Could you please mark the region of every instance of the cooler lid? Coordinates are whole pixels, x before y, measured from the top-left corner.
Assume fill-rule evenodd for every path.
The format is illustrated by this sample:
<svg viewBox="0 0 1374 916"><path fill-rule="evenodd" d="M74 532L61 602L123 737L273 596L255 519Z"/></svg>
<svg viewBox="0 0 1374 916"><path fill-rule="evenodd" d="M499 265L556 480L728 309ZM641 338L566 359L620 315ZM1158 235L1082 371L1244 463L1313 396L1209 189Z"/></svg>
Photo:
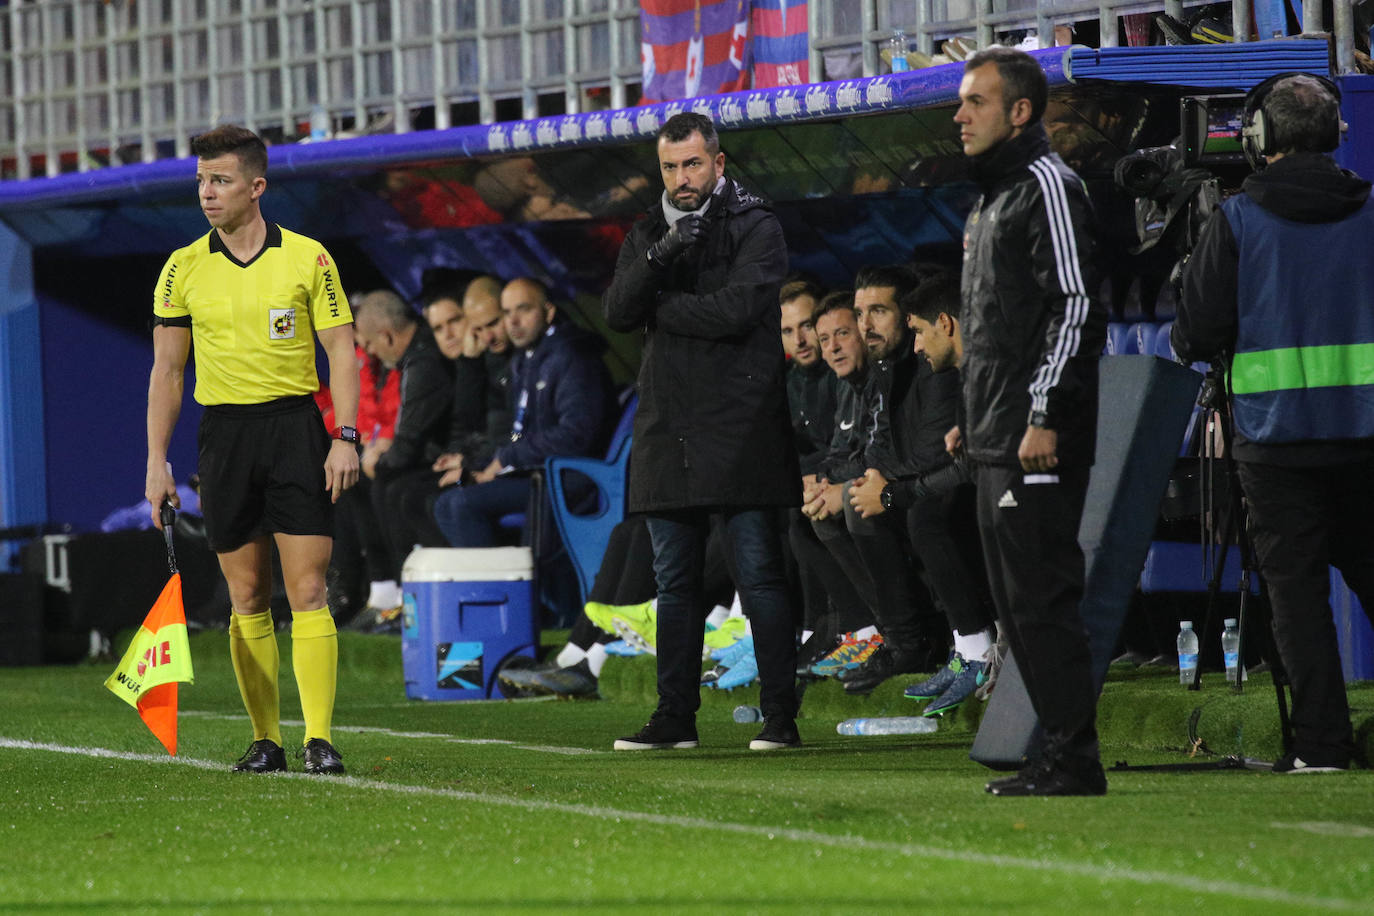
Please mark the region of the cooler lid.
<svg viewBox="0 0 1374 916"><path fill-rule="evenodd" d="M532 578L533 563L531 549L527 547L499 547L495 548L415 548L404 562L402 577L404 582L528 580Z"/></svg>

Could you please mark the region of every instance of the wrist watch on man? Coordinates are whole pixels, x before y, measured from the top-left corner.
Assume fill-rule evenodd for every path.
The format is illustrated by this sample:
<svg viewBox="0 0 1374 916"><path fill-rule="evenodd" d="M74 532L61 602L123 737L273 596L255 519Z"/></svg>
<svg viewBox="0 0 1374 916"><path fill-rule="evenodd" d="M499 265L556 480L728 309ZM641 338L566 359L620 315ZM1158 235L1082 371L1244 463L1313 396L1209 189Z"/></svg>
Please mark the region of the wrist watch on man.
<svg viewBox="0 0 1374 916"><path fill-rule="evenodd" d="M891 510L893 507L893 488L891 483L887 483L880 492L880 503L885 510Z"/></svg>
<svg viewBox="0 0 1374 916"><path fill-rule="evenodd" d="M356 445L360 443L360 437L356 428L349 426L339 426L336 430L333 438L347 442Z"/></svg>

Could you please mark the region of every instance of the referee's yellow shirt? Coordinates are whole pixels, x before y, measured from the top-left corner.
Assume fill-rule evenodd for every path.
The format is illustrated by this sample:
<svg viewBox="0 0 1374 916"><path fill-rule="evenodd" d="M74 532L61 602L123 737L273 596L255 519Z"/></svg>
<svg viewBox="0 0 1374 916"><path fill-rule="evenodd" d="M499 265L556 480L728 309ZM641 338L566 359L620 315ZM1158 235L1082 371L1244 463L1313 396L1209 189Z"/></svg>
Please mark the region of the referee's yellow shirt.
<svg viewBox="0 0 1374 916"><path fill-rule="evenodd" d="M265 245L258 255L246 263L238 261L224 246L216 229L173 253L165 264L154 297L154 316L176 326L189 322L192 329L196 371L195 400L203 405L263 403L277 398L314 393L319 386L315 360L315 331L352 323L352 316L331 257L319 242L269 223Z"/></svg>

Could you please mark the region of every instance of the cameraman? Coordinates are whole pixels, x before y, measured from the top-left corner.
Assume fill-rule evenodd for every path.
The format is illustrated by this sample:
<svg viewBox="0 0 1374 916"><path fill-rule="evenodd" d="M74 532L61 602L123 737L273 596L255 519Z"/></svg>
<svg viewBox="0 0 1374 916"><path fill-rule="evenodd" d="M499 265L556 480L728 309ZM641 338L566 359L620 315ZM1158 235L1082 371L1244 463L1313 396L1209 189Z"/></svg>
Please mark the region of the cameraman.
<svg viewBox="0 0 1374 916"><path fill-rule="evenodd" d="M1276 773L1322 772L1348 769L1355 748L1329 600L1329 564L1338 567L1368 612L1374 605L1374 412L1366 348L1374 344L1374 278L1368 268L1368 241L1374 233L1370 183L1339 167L1327 154L1340 140L1339 95L1332 83L1306 75L1282 75L1253 89L1246 106L1247 152L1257 170L1207 223L1183 275L1183 298L1170 338L1180 360L1229 360L1238 475L1249 504L1249 531L1269 594L1278 649L1292 682L1295 746L1273 766Z"/></svg>

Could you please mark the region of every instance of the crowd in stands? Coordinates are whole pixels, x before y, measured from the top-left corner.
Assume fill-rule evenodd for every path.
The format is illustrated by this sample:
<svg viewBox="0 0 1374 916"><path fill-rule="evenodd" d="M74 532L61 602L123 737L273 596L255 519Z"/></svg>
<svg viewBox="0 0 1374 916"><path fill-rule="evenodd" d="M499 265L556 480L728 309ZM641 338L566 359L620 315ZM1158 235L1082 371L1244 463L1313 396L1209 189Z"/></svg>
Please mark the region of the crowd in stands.
<svg viewBox="0 0 1374 916"><path fill-rule="evenodd" d="M946 342L960 310L958 268L929 263L864 267L849 290L826 291L815 280L797 277L783 285L779 299L794 447L800 464L803 506L780 511L799 641L798 677L840 679L849 693L865 694L893 676L911 679L907 694L934 715L957 707L987 682L994 670L996 631L975 528L970 477L945 449L945 433L956 424L960 377ZM562 314L541 282L431 271L420 298L422 316L389 289L354 297L362 393L363 482L342 500L331 583L335 614L360 630L398 629L403 562L412 547L484 547L538 537L536 557L560 555L554 525L531 534L501 523L530 509L532 473L551 455L604 455L623 398L604 368L601 339ZM616 525L584 606L566 608L567 589L545 588L545 601L566 599L553 618L573 621L568 643L547 661L509 665L500 676L505 693L594 696L607 655L655 652L657 628L652 544L643 518L631 515ZM704 685L730 687L751 682L757 673L749 624L741 614L730 557L717 524L707 542L701 614L707 621ZM552 565L540 573L555 580L570 570Z"/></svg>

